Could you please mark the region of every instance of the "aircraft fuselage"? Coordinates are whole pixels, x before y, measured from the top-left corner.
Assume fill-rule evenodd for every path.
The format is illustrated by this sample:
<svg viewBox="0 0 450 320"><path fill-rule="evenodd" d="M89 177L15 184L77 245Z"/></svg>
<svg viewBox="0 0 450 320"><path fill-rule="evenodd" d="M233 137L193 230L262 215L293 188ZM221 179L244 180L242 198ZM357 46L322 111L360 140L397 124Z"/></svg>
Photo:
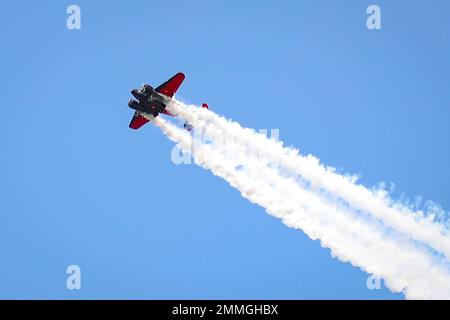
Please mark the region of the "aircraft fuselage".
<svg viewBox="0 0 450 320"><path fill-rule="evenodd" d="M154 90L151 86L146 85L139 89L135 89L131 90L131 94L138 100L130 100L128 104L129 107L135 110L150 114L156 117L157 115L165 110L167 102L167 98L162 95Z"/></svg>

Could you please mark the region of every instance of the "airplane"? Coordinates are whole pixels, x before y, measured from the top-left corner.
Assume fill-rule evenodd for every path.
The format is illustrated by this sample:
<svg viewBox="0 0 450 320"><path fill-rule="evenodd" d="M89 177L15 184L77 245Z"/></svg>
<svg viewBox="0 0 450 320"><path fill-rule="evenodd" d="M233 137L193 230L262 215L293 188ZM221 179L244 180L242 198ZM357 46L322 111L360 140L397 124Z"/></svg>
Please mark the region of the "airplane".
<svg viewBox="0 0 450 320"><path fill-rule="evenodd" d="M160 114L170 115L168 116L175 116L165 109L167 105L173 97L186 77L183 73L179 72L171 78L159 86L155 89L146 83L139 89L135 89L131 90L131 93L135 99L130 98L128 105L130 108L136 110L129 125L130 128L136 130L155 118ZM184 126L185 130L192 131L192 125L185 121ZM204 102L201 107L208 109L210 107Z"/></svg>

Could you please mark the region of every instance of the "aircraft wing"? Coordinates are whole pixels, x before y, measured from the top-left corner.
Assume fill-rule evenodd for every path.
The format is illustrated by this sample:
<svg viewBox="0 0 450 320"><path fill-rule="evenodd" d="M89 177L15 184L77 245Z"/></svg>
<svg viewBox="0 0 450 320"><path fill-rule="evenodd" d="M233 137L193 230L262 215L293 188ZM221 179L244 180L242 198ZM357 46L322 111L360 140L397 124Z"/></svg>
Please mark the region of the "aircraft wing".
<svg viewBox="0 0 450 320"><path fill-rule="evenodd" d="M148 119L140 115L136 112L135 112L131 121L129 125L129 127L136 130L143 126L144 125L149 121Z"/></svg>
<svg viewBox="0 0 450 320"><path fill-rule="evenodd" d="M182 73L178 73L175 75L167 81L165 82L155 89L158 92L165 95L166 96L172 98L181 85L185 78L185 75Z"/></svg>

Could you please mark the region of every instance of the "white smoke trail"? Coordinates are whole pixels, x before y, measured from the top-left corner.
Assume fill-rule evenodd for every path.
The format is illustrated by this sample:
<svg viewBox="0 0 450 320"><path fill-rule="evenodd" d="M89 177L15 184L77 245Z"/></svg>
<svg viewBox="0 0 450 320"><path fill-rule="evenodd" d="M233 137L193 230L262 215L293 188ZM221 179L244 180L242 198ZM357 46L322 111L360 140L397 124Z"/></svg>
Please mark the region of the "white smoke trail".
<svg viewBox="0 0 450 320"><path fill-rule="evenodd" d="M267 138L250 129L242 128L238 123L230 121L206 109L184 105L180 101L168 106L172 112L179 115L184 119L188 121L196 128L208 128L207 133L208 138L215 143L227 144L237 152L243 152L256 157L272 168L276 168L279 174L292 178L296 177L308 183L310 190L323 194L327 197L336 198L338 203L343 204L381 221L387 226L398 232L402 233L414 240L422 242L450 259L450 239L449 232L444 223L437 223L432 220L438 214L443 215L438 209L425 213L421 210L415 210L391 199L385 190L370 190L356 182L356 178L343 176L335 172L333 168L325 167L321 165L318 159L310 155L304 156L300 155L296 149L283 147L281 143Z"/></svg>
<svg viewBox="0 0 450 320"><path fill-rule="evenodd" d="M357 219L347 210L326 202L317 195L303 188L294 180L281 176L266 166L265 163L241 153L229 153L227 149L213 144L198 144L193 150L193 155L198 164L223 178L240 191L245 198L266 208L267 212L283 220L286 225L303 230L311 239L320 239L322 245L331 249L333 255L344 261L348 261L368 272L384 278L387 286L392 290L398 292L403 291L408 298L448 298L450 293L449 273L448 266L442 263L405 237L388 235L378 225ZM192 150L193 139L187 132L167 123L161 119L155 119L155 124L160 127L169 138L180 144L184 150Z"/></svg>

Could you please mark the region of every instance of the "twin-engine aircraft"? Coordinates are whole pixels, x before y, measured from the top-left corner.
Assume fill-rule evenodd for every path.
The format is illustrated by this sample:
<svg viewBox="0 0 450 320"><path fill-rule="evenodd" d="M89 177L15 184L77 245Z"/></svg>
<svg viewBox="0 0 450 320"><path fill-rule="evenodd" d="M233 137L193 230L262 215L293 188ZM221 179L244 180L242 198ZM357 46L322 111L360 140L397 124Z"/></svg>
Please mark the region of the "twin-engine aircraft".
<svg viewBox="0 0 450 320"><path fill-rule="evenodd" d="M178 73L155 89L146 83L139 89L133 89L131 92L135 99L129 99L128 106L136 111L129 125L129 127L136 130L155 118L161 113L166 115L175 116L165 109L167 105L181 85L185 78L184 73ZM192 130L192 126L187 122L185 122L183 127L189 131ZM209 108L207 104L203 102L202 107L205 108Z"/></svg>

